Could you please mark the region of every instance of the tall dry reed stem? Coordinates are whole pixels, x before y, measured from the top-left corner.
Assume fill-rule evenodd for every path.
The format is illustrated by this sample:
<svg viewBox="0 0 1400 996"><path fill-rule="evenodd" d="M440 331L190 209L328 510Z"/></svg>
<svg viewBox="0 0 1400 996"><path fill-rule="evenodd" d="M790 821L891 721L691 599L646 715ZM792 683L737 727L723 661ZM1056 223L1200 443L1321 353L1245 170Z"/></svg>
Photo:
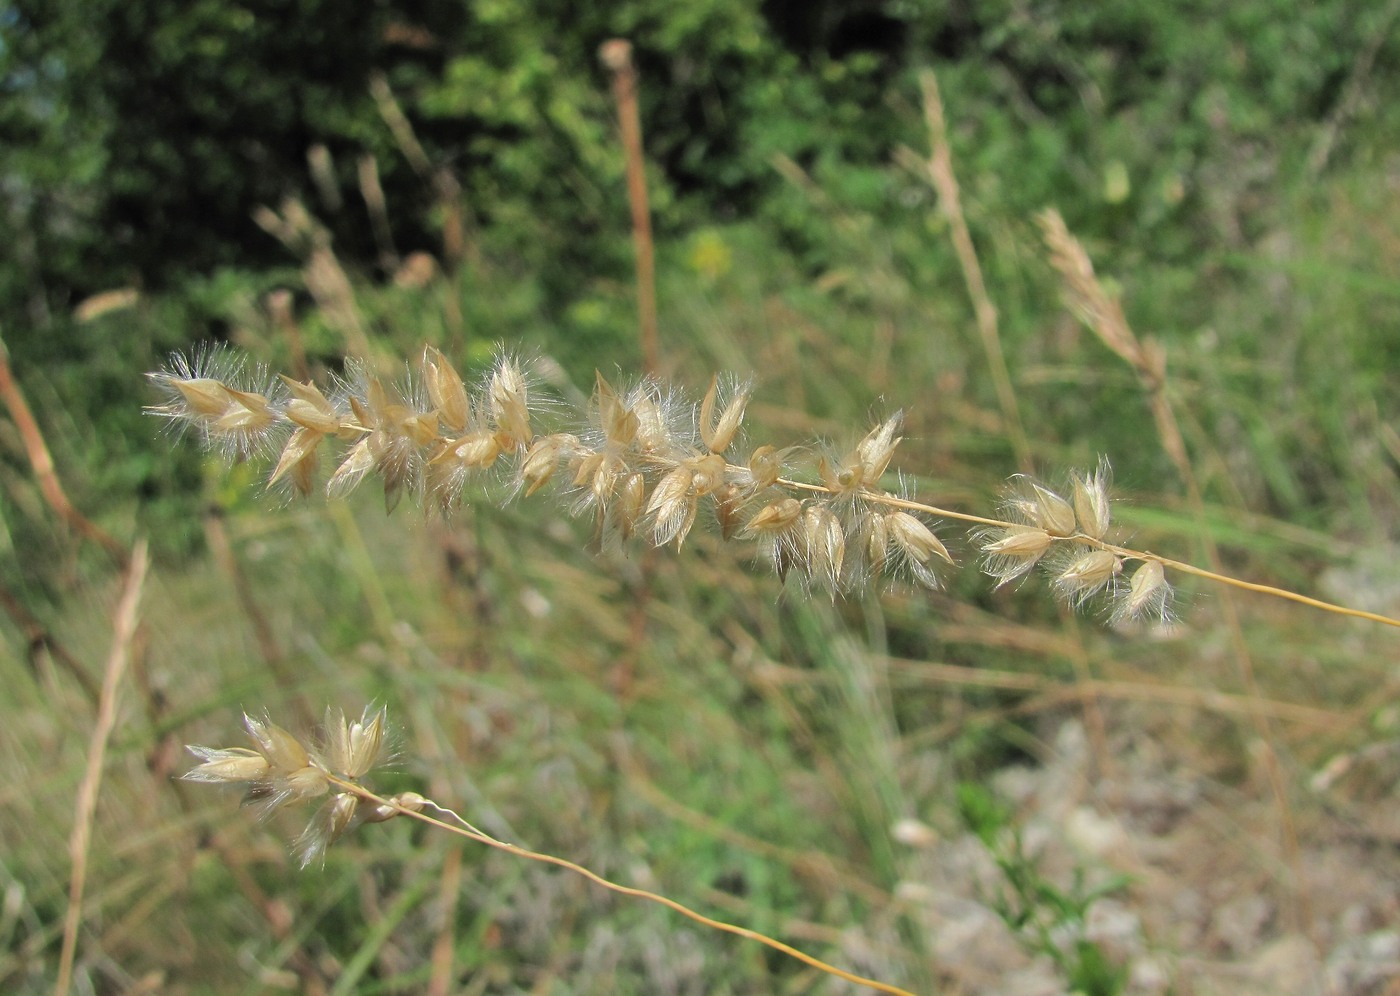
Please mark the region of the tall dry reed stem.
<svg viewBox="0 0 1400 996"><path fill-rule="evenodd" d="M386 797L374 793L362 780L383 758L387 717L384 708L367 707L358 721L328 709L325 722L312 737L300 738L265 718L244 715L244 723L254 748L188 748L201 762L183 777L189 781L237 786L245 789L245 801L258 805L263 812L324 798L293 846L303 865L322 860L328 847L355 826L407 817L517 857L563 868L617 894L660 904L706 927L755 941L833 977L895 996L913 996L905 989L845 971L758 931L708 917L664 895L616 883L566 859L502 841L482 831L451 810L413 791ZM450 823L424 812L431 808L452 819Z"/></svg>
<svg viewBox="0 0 1400 996"><path fill-rule="evenodd" d="M1030 472L1031 448L1025 432L999 333L997 311L988 294L979 261L962 208L959 186L954 172L943 105L935 73L925 69L919 77L931 150L926 166L930 181L938 195L939 207L949 225L951 238L973 305L978 329L1005 422L1023 472Z"/></svg>
<svg viewBox="0 0 1400 996"><path fill-rule="evenodd" d="M644 160L638 94L638 76L632 57L632 45L624 39L610 39L599 48L600 60L612 75L614 97L618 110L618 122L625 155L627 186L632 223L632 240L634 246L639 325L644 371L652 377L660 374L660 355L655 280L654 250Z"/></svg>
<svg viewBox="0 0 1400 996"><path fill-rule="evenodd" d="M388 509L409 493L429 510L445 514L469 496L494 490L506 499L527 497L547 487L557 492L572 512L591 521L599 543L616 545L636 538L657 546L682 546L698 522L710 521L723 538L748 540L781 576L804 590L852 591L888 579L935 589L955 558L931 526L944 521L967 523L984 572L1003 585L1041 572L1060 599L1076 608L1101 604L1112 621L1172 618L1173 594L1169 571L1400 628L1400 620L1245 581L1113 541L1109 462L1070 474L1061 488L1022 474L1010 479L994 517L919 502L906 478L889 470L901 438L898 412L841 446L829 442L781 446L748 438L744 423L751 389L743 380L715 377L698 404L671 385L649 378L618 388L599 374L584 409L561 418L565 403L542 395L525 362L506 354L471 388L442 353L430 347L397 382L387 383L356 360L330 388L270 375L229 349L204 349L149 376L165 399L148 410L178 430L193 430L207 447L233 458L265 456L274 461L268 487L306 496L317 487L322 450L342 448L323 485L330 497L343 497L371 476L380 480Z"/></svg>
<svg viewBox="0 0 1400 996"><path fill-rule="evenodd" d="M71 871L68 905L64 920L59 966L54 991L57 996L65 996L71 984L80 926L92 829L108 742L116 722L118 693L131 656L131 646L138 626L140 601L148 564L146 543L140 540L132 551L114 618L112 646L107 660L84 773L77 794L73 829L70 838Z"/></svg>

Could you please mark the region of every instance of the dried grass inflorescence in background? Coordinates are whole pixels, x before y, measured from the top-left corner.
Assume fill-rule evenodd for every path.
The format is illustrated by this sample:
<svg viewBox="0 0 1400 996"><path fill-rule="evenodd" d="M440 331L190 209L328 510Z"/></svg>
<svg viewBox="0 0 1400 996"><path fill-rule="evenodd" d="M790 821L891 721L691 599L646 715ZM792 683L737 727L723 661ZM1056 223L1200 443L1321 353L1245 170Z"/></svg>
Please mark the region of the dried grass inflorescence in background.
<svg viewBox="0 0 1400 996"><path fill-rule="evenodd" d="M1170 616L1171 593L1160 559L1108 543L1110 470L1105 460L1091 473L1072 475L1065 497L1036 481L1015 477L996 520L919 503L902 477L891 480L890 464L902 437L900 412L880 421L851 446L783 446L749 439L744 427L751 388L744 380L715 377L699 403L650 377L620 388L598 374L588 403L569 419L559 401L543 396L521 360L503 353L480 382L470 387L443 354L430 346L397 383L386 383L361 364L352 364L330 389L267 374L228 349L208 349L150 376L166 399L147 410L197 432L206 446L231 458L275 457L268 484L305 495L314 489L322 452L340 444L325 485L328 496L343 497L369 477L379 477L389 509L407 492L432 511L450 512L476 483L504 482L508 495L528 497L549 486L562 494L573 514L590 518L601 543L617 544L638 536L657 546L682 546L699 521L712 521L722 537L752 541L779 576L807 589L851 591L887 578L937 588L940 570L955 561L929 523L955 519L980 525L973 535L986 573L1005 584L1042 565L1055 592L1076 607L1107 593L1113 620ZM1136 560L1141 564L1126 581L1124 562Z"/></svg>
<svg viewBox="0 0 1400 996"><path fill-rule="evenodd" d="M182 777L188 781L245 786L244 804L255 805L264 817L284 807L326 797L293 845L302 866L322 861L327 848L353 826L367 822L382 822L398 815L401 809L418 811L425 804L421 796L411 792L391 797L392 806L370 802L353 790L369 771L385 760L386 710L367 707L359 719L353 721L343 713L328 709L322 726L310 737L302 739L264 718L244 714L244 725L254 747L213 748L191 745L186 748L201 762Z"/></svg>

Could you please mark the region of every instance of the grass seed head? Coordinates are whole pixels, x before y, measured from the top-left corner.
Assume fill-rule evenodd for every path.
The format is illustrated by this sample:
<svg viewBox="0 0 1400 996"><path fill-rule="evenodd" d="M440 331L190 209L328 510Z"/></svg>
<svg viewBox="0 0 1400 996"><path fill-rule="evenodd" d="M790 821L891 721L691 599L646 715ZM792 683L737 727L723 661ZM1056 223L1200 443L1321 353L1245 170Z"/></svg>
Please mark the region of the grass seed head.
<svg viewBox="0 0 1400 996"><path fill-rule="evenodd" d="M166 397L163 403L146 408L147 412L167 419L177 431L190 426L198 430L206 446L230 458L240 459L267 454L286 431L287 422L282 412L281 386L260 368L247 363L242 357L227 348L198 349L193 355L173 354L166 368L148 376Z"/></svg>
<svg viewBox="0 0 1400 996"><path fill-rule="evenodd" d="M327 848L358 822L381 822L397 814L398 810L378 805L370 807L356 791L349 791L346 782L356 783L386 757L387 713L383 707L368 706L356 720L337 710L327 709L323 723L311 745L264 717L244 716L244 723L256 749L236 748L216 749L194 746L187 748L201 762L183 776L185 780L208 783L239 784L247 786L244 802L258 804L264 817L279 808L330 794L292 844L302 866L323 860ZM413 792L394 797L404 809L421 810L427 801Z"/></svg>
<svg viewBox="0 0 1400 996"><path fill-rule="evenodd" d="M788 462L801 448L758 445L743 465L731 465L723 454L737 448L750 395L749 383L714 376L698 406L661 382L647 378L623 390L599 375L576 432L534 433L538 407L527 370L517 358L501 353L488 376L472 391L440 350L426 346L412 374L390 386L355 362L329 395L308 381L272 380L230 350L214 349L179 358L151 378L165 394L165 403L150 409L178 427L196 425L209 445L242 456L281 440L269 482L309 492L323 444L346 443L325 487L332 497L344 496L370 474L380 477L389 509L408 491L428 506L448 510L459 502L470 478L503 468L512 479L511 495L534 494L566 467L574 491L573 512L591 513L603 540L625 539L643 527L656 545L683 544L697 519L700 500L712 495L721 534L756 538L781 574L798 565L806 583L846 589L880 576L911 576L922 585L936 585L935 567L953 560L930 526L882 490L903 425L899 411L878 423L847 451L829 450L812 462L828 497L794 497L815 487ZM1121 563L1113 554L1091 550L1110 530L1110 464L1102 459L1093 472L1073 474L1064 495L1028 477L1015 477L1001 505L1005 522L974 531L984 570L1001 584L1023 576L1059 547L1051 572L1058 593L1076 605L1105 588L1117 596L1116 616L1167 615L1171 592L1157 564L1146 563L1120 584ZM250 719L250 733L272 739L259 750L284 783L299 785L276 730ZM244 755L202 755L207 778L256 765ZM297 775L306 784L295 791L315 789L313 775Z"/></svg>

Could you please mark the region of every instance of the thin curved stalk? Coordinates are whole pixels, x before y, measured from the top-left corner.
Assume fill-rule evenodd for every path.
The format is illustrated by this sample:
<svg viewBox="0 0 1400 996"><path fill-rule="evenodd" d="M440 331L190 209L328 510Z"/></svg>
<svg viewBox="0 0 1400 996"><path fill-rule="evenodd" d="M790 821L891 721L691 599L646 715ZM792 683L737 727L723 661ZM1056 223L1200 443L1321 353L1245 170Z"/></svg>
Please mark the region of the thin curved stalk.
<svg viewBox="0 0 1400 996"><path fill-rule="evenodd" d="M914 996L908 990L846 971L762 933L701 914L666 896L613 882L584 867L563 858L535 851L497 839L474 827L451 810L427 799L426 804L458 820L459 826L404 806L393 800L379 796L355 782L331 775L326 779L340 789L375 805L389 808L402 815L515 856L567 869L612 892L660 904L706 927L752 940L778 951L826 974L894 996Z"/></svg>

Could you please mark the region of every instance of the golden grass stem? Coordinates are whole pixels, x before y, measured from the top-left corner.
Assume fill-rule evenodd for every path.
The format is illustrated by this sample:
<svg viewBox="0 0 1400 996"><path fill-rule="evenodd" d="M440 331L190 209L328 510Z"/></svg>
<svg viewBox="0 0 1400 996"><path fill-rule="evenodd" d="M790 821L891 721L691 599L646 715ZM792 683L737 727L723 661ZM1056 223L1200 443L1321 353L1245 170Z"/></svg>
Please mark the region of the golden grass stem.
<svg viewBox="0 0 1400 996"><path fill-rule="evenodd" d="M121 681L129 663L131 647L137 628L141 596L148 565L146 542L140 539L133 550L114 617L113 640L107 661L84 774L76 798L74 824L69 843L71 866L68 906L65 914L59 967L54 989L55 996L65 996L71 986L78 934L82 919L82 906L93 824L107 746L116 721L117 701Z"/></svg>
<svg viewBox="0 0 1400 996"><path fill-rule="evenodd" d="M1119 555L1141 560L1154 560L1171 569L1233 588L1283 599L1339 615L1361 619L1393 627L1400 628L1400 619L1328 602L1285 589L1244 580L1162 556L1148 551L1138 551L1109 544L1100 544L1102 548Z"/></svg>
<svg viewBox="0 0 1400 996"><path fill-rule="evenodd" d="M407 808L392 800L381 797L352 781L329 775L327 780L338 788L375 805L391 808L402 815L518 857L556 866L571 871L612 892L662 905L706 927L755 941L780 952L822 972L855 984L896 996L914 996L907 990L843 970L760 932L706 916L660 894L619 884L566 859L532 850L494 838L474 827L453 811L430 800L425 803L458 821L459 826Z"/></svg>
<svg viewBox="0 0 1400 996"><path fill-rule="evenodd" d="M1400 628L1400 619L1332 603L1273 586L1251 582L1149 552L1111 544L1080 534L1076 534L1065 539L1111 552L1128 559L1159 562L1165 567L1231 587L1287 600L1336 614ZM961 512L891 495L865 491L860 496L870 502L922 513L932 516L999 528L1010 528L1016 525L1008 521ZM777 483L788 488L817 493L832 493L826 486L781 478Z"/></svg>

